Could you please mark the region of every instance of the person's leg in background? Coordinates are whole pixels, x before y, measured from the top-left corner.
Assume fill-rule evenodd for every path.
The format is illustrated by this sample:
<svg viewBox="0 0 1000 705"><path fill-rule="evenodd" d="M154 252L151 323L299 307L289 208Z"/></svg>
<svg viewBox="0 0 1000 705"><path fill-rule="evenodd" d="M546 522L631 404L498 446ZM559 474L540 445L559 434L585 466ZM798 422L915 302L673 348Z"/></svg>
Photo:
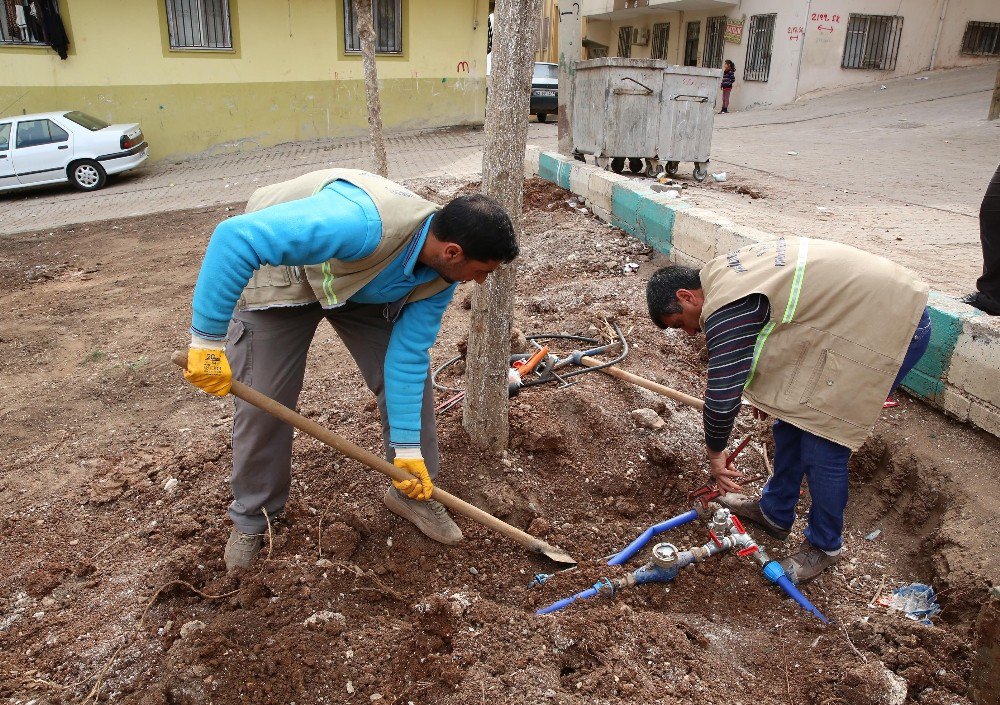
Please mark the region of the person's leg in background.
<svg viewBox="0 0 1000 705"><path fill-rule="evenodd" d="M980 208L980 236L983 255L983 275L977 279L977 291L964 297L962 301L992 315L1000 315L1000 167L998 167L988 187Z"/></svg>
<svg viewBox="0 0 1000 705"><path fill-rule="evenodd" d="M722 88L723 102L721 110L722 113L728 113L729 101L732 87Z"/></svg>

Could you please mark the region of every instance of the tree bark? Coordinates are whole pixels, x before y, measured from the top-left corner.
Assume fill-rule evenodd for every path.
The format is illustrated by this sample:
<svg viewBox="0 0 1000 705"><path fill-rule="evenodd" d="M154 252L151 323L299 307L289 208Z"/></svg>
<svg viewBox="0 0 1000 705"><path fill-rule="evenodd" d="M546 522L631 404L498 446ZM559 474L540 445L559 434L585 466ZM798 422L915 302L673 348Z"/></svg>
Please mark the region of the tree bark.
<svg viewBox="0 0 1000 705"><path fill-rule="evenodd" d="M482 190L501 204L510 216L516 235L520 241L523 231L522 214L525 152L533 59L537 42L541 0L498 0L494 9L492 67L485 123L486 143L484 152ZM516 275L514 265L501 265L473 295L467 362L466 393L463 404L463 423L474 445L497 452L507 449L509 433L507 377Z"/></svg>
<svg viewBox="0 0 1000 705"><path fill-rule="evenodd" d="M384 177L388 177L388 170L381 115L381 108L375 57L375 35L373 20L372 0L353 0L354 8L361 45L361 50L365 81L368 120L374 172Z"/></svg>

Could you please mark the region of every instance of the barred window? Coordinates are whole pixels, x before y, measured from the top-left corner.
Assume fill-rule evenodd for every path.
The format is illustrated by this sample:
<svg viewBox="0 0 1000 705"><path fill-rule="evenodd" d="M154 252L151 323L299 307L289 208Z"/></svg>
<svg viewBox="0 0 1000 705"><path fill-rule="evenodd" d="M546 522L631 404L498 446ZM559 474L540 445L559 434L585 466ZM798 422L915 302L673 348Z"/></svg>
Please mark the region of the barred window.
<svg viewBox="0 0 1000 705"><path fill-rule="evenodd" d="M885 70L894 70L898 54L903 20L902 16L867 15L851 13L849 18L842 63L842 68Z"/></svg>
<svg viewBox="0 0 1000 705"><path fill-rule="evenodd" d="M618 56L624 58L631 58L631 51L633 31L633 26L624 26L619 28L618 39Z"/></svg>
<svg viewBox="0 0 1000 705"><path fill-rule="evenodd" d="M651 57L655 59L667 59L668 49L668 41L670 29L670 23L656 23L653 27L652 38Z"/></svg>
<svg viewBox="0 0 1000 705"><path fill-rule="evenodd" d="M966 54L999 56L1000 52L1000 23L989 22L969 21L967 25L962 44L961 53Z"/></svg>
<svg viewBox="0 0 1000 705"><path fill-rule="evenodd" d="M718 16L716 17L708 17L706 30L707 29L702 62L704 67L713 68L722 68L723 62L723 41L726 23L726 16Z"/></svg>
<svg viewBox="0 0 1000 705"><path fill-rule="evenodd" d="M46 45L43 25L40 19L31 13L31 6L23 0L0 0L0 44L23 45ZM57 14L58 14L58 7L54 7Z"/></svg>
<svg viewBox="0 0 1000 705"><path fill-rule="evenodd" d="M376 36L375 49L376 53L389 54L399 54L403 53L402 38L402 0L372 0L373 23ZM353 0L343 0L344 4L345 38L345 53L360 53L361 46Z"/></svg>
<svg viewBox="0 0 1000 705"><path fill-rule="evenodd" d="M166 0L169 40L170 48L184 50L229 50L233 49L230 19L229 0Z"/></svg>
<svg viewBox="0 0 1000 705"><path fill-rule="evenodd" d="M774 29L777 13L751 16L748 32L748 41L747 56L745 61L744 80L768 82L772 53Z"/></svg>

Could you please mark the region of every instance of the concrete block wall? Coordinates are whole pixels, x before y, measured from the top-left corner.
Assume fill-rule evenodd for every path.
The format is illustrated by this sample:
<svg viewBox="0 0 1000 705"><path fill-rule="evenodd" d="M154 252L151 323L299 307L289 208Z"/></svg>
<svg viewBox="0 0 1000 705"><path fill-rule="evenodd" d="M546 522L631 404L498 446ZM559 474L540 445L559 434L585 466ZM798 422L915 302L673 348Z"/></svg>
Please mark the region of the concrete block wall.
<svg viewBox="0 0 1000 705"><path fill-rule="evenodd" d="M528 146L525 160L525 177L538 176L583 197L595 215L629 233L680 264L699 265L741 246L774 238L768 233L735 223L713 212L652 190L650 181L631 179L561 155ZM978 310L933 291L929 303L933 334L928 351L902 384L909 392L952 416L1000 437L1000 324Z"/></svg>

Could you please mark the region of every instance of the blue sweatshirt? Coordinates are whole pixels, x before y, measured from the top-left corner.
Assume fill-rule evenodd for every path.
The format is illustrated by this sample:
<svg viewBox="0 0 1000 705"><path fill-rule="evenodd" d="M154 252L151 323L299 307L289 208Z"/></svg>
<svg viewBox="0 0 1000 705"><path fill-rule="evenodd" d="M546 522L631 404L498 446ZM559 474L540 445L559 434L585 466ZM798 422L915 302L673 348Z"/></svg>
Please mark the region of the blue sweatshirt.
<svg viewBox="0 0 1000 705"><path fill-rule="evenodd" d="M219 224L210 240L194 290L191 333L202 338L224 340L234 310L244 288L255 270L264 265L300 266L321 263L329 259L356 261L373 253L381 240L381 220L373 202L362 189L343 181L333 182L313 196L234 217ZM454 285L433 296L406 304L393 326L384 365L384 373L391 442L397 446L419 446L421 406L432 346L440 328L442 316L455 291ZM391 303L403 298L414 288L439 276L436 271L416 261L429 232L430 216L404 251L349 300L365 304Z"/></svg>

